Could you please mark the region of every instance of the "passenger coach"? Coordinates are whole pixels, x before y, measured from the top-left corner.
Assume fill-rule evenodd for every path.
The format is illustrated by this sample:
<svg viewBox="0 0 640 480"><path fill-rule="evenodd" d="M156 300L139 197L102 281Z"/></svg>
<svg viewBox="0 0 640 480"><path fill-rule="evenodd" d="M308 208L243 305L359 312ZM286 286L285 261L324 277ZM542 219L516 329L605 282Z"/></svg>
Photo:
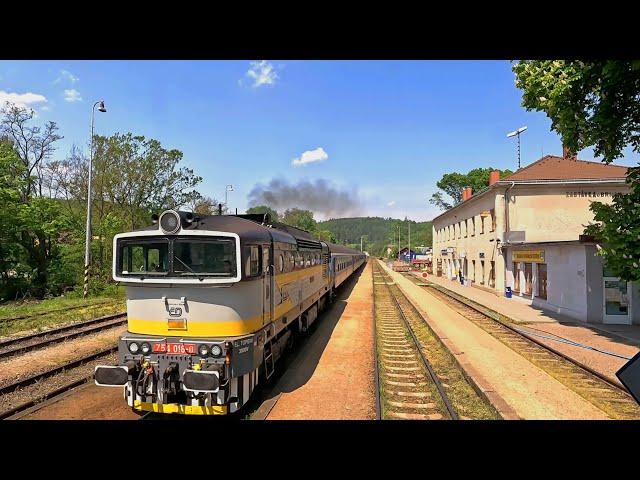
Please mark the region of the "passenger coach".
<svg viewBox="0 0 640 480"><path fill-rule="evenodd" d="M271 221L268 215L235 215L199 216L192 213L169 210L154 218L154 225L146 229L119 234L114 239L113 279L127 286L128 333L119 340L119 366L98 366L95 370L95 383L102 386L124 387L124 398L134 410L189 414L223 414L237 411L246 403L258 382L271 376L276 362L295 336L306 331L331 299L336 288L364 263L367 257L360 252L317 240L305 231Z"/></svg>

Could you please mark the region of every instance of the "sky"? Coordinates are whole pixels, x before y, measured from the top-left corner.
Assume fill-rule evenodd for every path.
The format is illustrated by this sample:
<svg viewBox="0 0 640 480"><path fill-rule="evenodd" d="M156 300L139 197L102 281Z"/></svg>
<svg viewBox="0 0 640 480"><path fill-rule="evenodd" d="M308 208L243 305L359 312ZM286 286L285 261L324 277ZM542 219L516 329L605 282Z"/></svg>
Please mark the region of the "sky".
<svg viewBox="0 0 640 480"><path fill-rule="evenodd" d="M260 186L274 186L290 193L297 202L313 202L317 219L346 216L379 216L427 221L441 212L428 202L442 174L454 171L465 172L476 167L517 168L516 138L506 138L507 133L525 125L529 128L521 137L523 167L545 154L562 155L561 137L550 130L551 123L544 113L526 112L509 61L308 61L246 60L238 61L0 61L0 104L8 100L35 109L37 122L56 121L63 136L53 158L64 158L74 144L88 152L92 104L104 98L107 113L96 113L95 132L101 135L130 132L159 140L166 149L175 148L184 152L184 164L204 178L197 190L224 202L226 184L232 184L228 207L244 212ZM629 150L617 164L636 166L640 157ZM590 148L578 153L579 159L597 160Z"/></svg>

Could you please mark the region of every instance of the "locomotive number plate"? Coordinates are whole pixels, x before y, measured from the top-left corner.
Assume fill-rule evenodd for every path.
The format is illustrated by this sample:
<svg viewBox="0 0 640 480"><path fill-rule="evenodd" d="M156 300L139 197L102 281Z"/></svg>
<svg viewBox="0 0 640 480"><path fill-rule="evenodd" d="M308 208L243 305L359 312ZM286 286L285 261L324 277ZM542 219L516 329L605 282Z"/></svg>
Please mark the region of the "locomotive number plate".
<svg viewBox="0 0 640 480"><path fill-rule="evenodd" d="M196 348L196 344L174 343L153 343L153 353L180 354L196 354L197 350Z"/></svg>

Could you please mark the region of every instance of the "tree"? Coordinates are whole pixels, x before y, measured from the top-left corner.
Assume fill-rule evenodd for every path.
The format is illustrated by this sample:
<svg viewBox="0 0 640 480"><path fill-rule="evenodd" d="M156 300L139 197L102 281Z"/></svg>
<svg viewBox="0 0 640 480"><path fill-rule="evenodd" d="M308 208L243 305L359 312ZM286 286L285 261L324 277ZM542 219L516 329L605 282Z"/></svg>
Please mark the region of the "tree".
<svg viewBox="0 0 640 480"><path fill-rule="evenodd" d="M128 217L130 229L134 229L146 223L149 212L156 212L184 205L195 196L194 187L203 179L194 174L193 170L179 166L183 156L182 152L174 149L170 150L164 149L159 141L127 133L104 137L98 136L94 137L95 151L94 160L96 172L103 172L96 180L96 199L103 198L118 209Z"/></svg>
<svg viewBox="0 0 640 480"><path fill-rule="evenodd" d="M602 155L605 164L623 156L624 147L631 146L634 152L640 152L640 61L556 61L520 61L513 65L517 87L524 91L522 104L527 110L544 111L552 122L552 129L559 133L564 143L572 153L593 146L596 157ZM637 220L640 210L640 175L637 167L629 169L627 179L631 192L627 194L615 194L610 205L592 201L590 208L594 215L594 222L586 227L585 233L595 236L601 244L600 252L609 268L619 277L628 281L640 280L640 232Z"/></svg>
<svg viewBox="0 0 640 480"><path fill-rule="evenodd" d="M204 196L197 191L193 191L187 195L185 206L191 210L191 211L200 215L218 215L219 211L219 205L222 204L222 213L226 214L228 210L226 205L214 198L208 196Z"/></svg>
<svg viewBox="0 0 640 480"><path fill-rule="evenodd" d="M42 178L41 173L44 161L49 158L55 149L54 143L64 137L57 134L58 128L55 122L49 122L43 127L29 125L36 112L8 103L0 111L2 118L0 125L0 133L12 143L16 153L25 168L20 171L25 181L21 189L22 199L25 203L35 194L42 196Z"/></svg>
<svg viewBox="0 0 640 480"><path fill-rule="evenodd" d="M313 217L313 212L297 208L292 208L285 211L282 218L282 223L313 233L315 232L317 223Z"/></svg>
<svg viewBox="0 0 640 480"><path fill-rule="evenodd" d="M266 205L259 205L247 209L246 212L248 214L260 214L269 213L271 217L272 221L279 221L279 216L276 210Z"/></svg>
<svg viewBox="0 0 640 480"><path fill-rule="evenodd" d="M318 230L315 232L315 236L320 240L331 243L337 243L337 239L336 238L332 232L328 230Z"/></svg>
<svg viewBox="0 0 640 480"><path fill-rule="evenodd" d="M32 293L40 298L47 292L47 284L49 265L56 252L57 228L63 220L58 206L53 200L43 197L43 171L45 162L55 150L55 142L62 138L57 132L58 128L55 122L49 122L43 127L31 125L35 113L8 103L1 111L0 135L10 143L14 154L21 162L20 168L12 167L14 174L18 179L20 198L19 208L15 211L13 220L20 229L17 241L26 253L25 264L30 270L24 273L30 280Z"/></svg>
<svg viewBox="0 0 640 480"><path fill-rule="evenodd" d="M444 174L442 178L437 182L437 187L443 191L434 193L429 201L443 210L447 210L459 204L462 200L462 193L465 187L471 187L474 192L478 192L488 186L490 173L496 169L490 167L488 168L477 168L472 170L465 174L455 172ZM507 169L500 172L500 178L505 178L513 173L511 170ZM443 195L443 194L451 198L449 202Z"/></svg>

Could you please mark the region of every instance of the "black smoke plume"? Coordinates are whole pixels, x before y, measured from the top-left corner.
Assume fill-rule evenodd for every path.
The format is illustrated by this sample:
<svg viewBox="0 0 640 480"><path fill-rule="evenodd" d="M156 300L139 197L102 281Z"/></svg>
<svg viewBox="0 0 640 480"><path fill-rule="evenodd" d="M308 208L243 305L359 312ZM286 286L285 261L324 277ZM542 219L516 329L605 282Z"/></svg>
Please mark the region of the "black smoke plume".
<svg viewBox="0 0 640 480"><path fill-rule="evenodd" d="M318 179L314 181L302 180L297 183L293 184L281 179L273 179L266 185L257 183L250 192L248 198L248 206L266 205L280 212L290 208L299 208L309 210L326 218L352 216L360 214L362 210L362 204L356 189L351 190L341 189L332 185L326 179Z"/></svg>

